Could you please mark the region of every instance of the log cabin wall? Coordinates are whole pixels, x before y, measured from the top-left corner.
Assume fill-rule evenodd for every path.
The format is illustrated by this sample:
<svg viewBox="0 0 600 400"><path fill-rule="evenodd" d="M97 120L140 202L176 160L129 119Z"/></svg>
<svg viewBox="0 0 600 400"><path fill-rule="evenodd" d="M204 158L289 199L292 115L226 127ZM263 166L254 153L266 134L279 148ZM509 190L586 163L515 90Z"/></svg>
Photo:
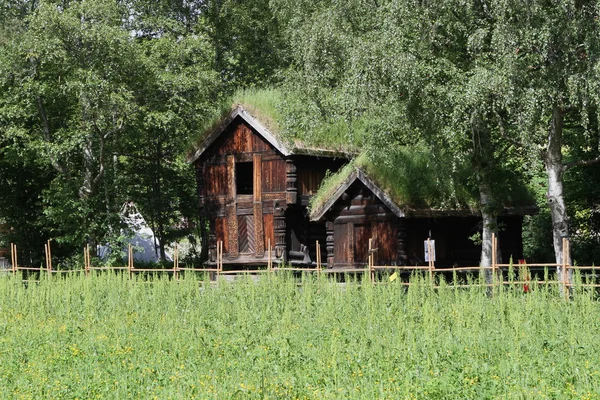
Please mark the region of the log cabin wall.
<svg viewBox="0 0 600 400"><path fill-rule="evenodd" d="M270 238L272 248L285 253L285 222L283 226L284 231L277 244L277 214L287 207L286 191L287 179L287 167L285 158L240 118L233 121L201 156L195 163L198 192L202 214L209 220L209 261L214 262L216 255L216 242L222 239L224 256L228 260L246 263L265 262L267 245Z"/></svg>
<svg viewBox="0 0 600 400"><path fill-rule="evenodd" d="M373 247L378 249L375 255L375 264L380 265L396 265L398 261L398 218L367 188L359 182L354 182L339 201L334 205L331 212L328 216L328 223L333 225L332 237L333 241L333 254L329 255L330 240L327 241L327 251L330 267L339 268L363 268L367 263L368 255L369 239L373 238ZM333 265L330 264L333 258Z"/></svg>
<svg viewBox="0 0 600 400"><path fill-rule="evenodd" d="M455 266L478 266L482 247L469 238L481 231L481 218L477 216L469 216L467 217L408 218L405 219L406 231L407 265L426 265L424 254L424 243L431 233L431 239L435 240L436 267L443 268ZM508 263L510 258L516 263L523 255L521 236L523 216L505 216L498 219L501 228L498 234L500 254L504 263Z"/></svg>

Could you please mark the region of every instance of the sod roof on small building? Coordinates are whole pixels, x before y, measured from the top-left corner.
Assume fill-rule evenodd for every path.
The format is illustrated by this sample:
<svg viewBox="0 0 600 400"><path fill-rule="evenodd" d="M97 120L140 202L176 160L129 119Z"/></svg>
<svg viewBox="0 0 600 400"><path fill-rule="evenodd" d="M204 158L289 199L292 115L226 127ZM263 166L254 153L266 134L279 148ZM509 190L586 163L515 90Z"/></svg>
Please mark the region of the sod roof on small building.
<svg viewBox="0 0 600 400"><path fill-rule="evenodd" d="M390 182L388 176L379 172L385 167L380 165L376 168L366 160L366 156L361 156L335 174L325 180L316 194L310 201L310 221L320 221L325 215L354 183L358 181L374 193L374 195L398 217L449 217L480 216L481 212L474 196L465 196L448 201L427 199L422 194L411 197L405 197L398 188L402 186L402 182ZM501 206L500 215L527 215L536 213L537 209L532 199L527 196L526 188L518 188L523 192L519 194L517 201L505 202Z"/></svg>
<svg viewBox="0 0 600 400"><path fill-rule="evenodd" d="M270 129L264 124L256 118L241 105L237 104L231 112L202 134L202 139L194 150L188 155L188 162L193 163L202 155L227 128L231 124L238 118L245 122L265 140L284 156L297 155L316 155L326 157L348 157L349 154L341 149L309 146L298 140L292 138L287 140L279 133Z"/></svg>

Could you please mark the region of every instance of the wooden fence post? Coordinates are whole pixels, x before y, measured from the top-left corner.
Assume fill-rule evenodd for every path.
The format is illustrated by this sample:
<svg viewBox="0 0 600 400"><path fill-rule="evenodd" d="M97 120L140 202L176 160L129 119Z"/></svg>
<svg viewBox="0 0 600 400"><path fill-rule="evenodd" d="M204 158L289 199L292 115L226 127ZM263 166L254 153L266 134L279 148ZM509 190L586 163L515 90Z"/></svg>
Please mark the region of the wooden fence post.
<svg viewBox="0 0 600 400"><path fill-rule="evenodd" d="M18 268L17 257L17 253L16 244L12 243L11 244L11 256L12 270L13 274L16 274Z"/></svg>
<svg viewBox="0 0 600 400"><path fill-rule="evenodd" d="M317 268L317 272L320 273L321 271L321 258L320 245L318 239L316 242L316 256Z"/></svg>
<svg viewBox="0 0 600 400"><path fill-rule="evenodd" d="M89 244L88 244L84 247L83 251L84 259L84 272L86 276L89 276L89 267L88 263L89 251Z"/></svg>
<svg viewBox="0 0 600 400"><path fill-rule="evenodd" d="M568 238L563 238L562 267L562 284L565 295L568 299L571 283L569 278L570 256L570 242Z"/></svg>
<svg viewBox="0 0 600 400"><path fill-rule="evenodd" d="M178 280L178 247L177 242L174 246L173 261L173 275L175 280Z"/></svg>
<svg viewBox="0 0 600 400"><path fill-rule="evenodd" d="M130 280L132 278L133 262L133 256L132 245L130 244L128 244L128 271Z"/></svg>
<svg viewBox="0 0 600 400"><path fill-rule="evenodd" d="M217 245L217 255L218 253L217 260L218 264L217 269L218 270L217 273L218 276L221 275L223 267L222 257L224 256L222 255L223 249L223 241L219 241Z"/></svg>
<svg viewBox="0 0 600 400"><path fill-rule="evenodd" d="M499 285L503 284L502 272L501 272L497 262L498 258L498 253L499 243L498 245L499 240L497 236L496 236L494 241L495 251L495 255L494 262L496 273L498 276L499 281Z"/></svg>
<svg viewBox="0 0 600 400"><path fill-rule="evenodd" d="M493 288L495 282L496 284L497 282L497 242L496 233L492 231L492 256L491 269L492 280L491 282Z"/></svg>
<svg viewBox="0 0 600 400"><path fill-rule="evenodd" d="M372 271L371 267L372 263L372 238L369 238L368 245L368 257L367 262L368 260L368 265L367 265L369 281L373 281Z"/></svg>
<svg viewBox="0 0 600 400"><path fill-rule="evenodd" d="M434 278L433 273L434 265L434 261L433 246L430 239L428 237L427 241L428 251L428 264L429 276L432 286L434 283Z"/></svg>
<svg viewBox="0 0 600 400"><path fill-rule="evenodd" d="M566 238L562 237L562 251L561 270L560 283L562 291L565 292L566 290L565 280L566 272Z"/></svg>
<svg viewBox="0 0 600 400"><path fill-rule="evenodd" d="M46 269L48 274L51 274L52 270L51 252L50 241L51 240L48 240L44 247L45 251L45 253Z"/></svg>
<svg viewBox="0 0 600 400"><path fill-rule="evenodd" d="M268 241L267 250L267 268L269 272L273 272L271 254L271 241L269 237Z"/></svg>

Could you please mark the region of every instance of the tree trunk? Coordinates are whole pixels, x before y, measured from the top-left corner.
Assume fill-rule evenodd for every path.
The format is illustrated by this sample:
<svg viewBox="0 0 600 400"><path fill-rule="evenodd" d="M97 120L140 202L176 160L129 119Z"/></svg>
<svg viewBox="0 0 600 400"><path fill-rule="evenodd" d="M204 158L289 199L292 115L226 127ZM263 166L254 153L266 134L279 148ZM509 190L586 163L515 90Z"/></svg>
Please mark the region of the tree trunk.
<svg viewBox="0 0 600 400"><path fill-rule="evenodd" d="M485 268L490 268L493 263L493 243L492 238L497 229L497 218L493 203L493 196L491 186L486 182L480 181L479 186L482 220L482 247L480 259L480 267ZM485 279L488 284L492 283L493 278L491 269L485 269L484 272Z"/></svg>
<svg viewBox="0 0 600 400"><path fill-rule="evenodd" d="M482 119L475 111L471 117L471 121L473 152L473 166L476 172L477 181L479 190L482 219L482 247L480 259L480 267L485 268L490 268L492 265L493 250L492 236L497 230L497 209L491 182L492 171L494 167L494 154L491 139L491 133ZM487 284L491 284L493 275L491 269L485 269L484 275Z"/></svg>
<svg viewBox="0 0 600 400"><path fill-rule="evenodd" d="M555 255L555 262L562 265L563 259L563 238L569 237L569 225L563 190L563 178L565 167L562 163L562 135L564 119L564 111L559 107L554 107L551 125L549 130L547 151L543 154L543 159L547 174L548 180L548 184L547 199L551 214L553 235L553 243ZM558 266L557 269L558 279L563 280L563 274L562 267ZM570 258L567 262L571 264Z"/></svg>

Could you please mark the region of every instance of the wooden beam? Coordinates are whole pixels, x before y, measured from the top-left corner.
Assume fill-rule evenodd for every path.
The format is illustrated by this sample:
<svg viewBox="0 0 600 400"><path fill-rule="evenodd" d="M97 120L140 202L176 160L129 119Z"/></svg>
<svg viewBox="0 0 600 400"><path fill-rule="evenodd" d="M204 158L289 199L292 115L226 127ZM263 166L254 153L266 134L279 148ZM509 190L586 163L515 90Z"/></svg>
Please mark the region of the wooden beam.
<svg viewBox="0 0 600 400"><path fill-rule="evenodd" d="M226 207L226 212L228 235L229 244L228 248L229 258L235 258L239 256L238 229L236 195L235 172L235 157L231 154L227 159L227 166L228 192L229 195Z"/></svg>
<svg viewBox="0 0 600 400"><path fill-rule="evenodd" d="M264 257L265 250L264 239L263 214L262 199L262 158L260 154L255 154L253 158L254 174L253 173L254 184L254 188L253 192L254 196L253 211L253 217L255 221L255 241L256 245L255 252L256 257Z"/></svg>
<svg viewBox="0 0 600 400"><path fill-rule="evenodd" d="M297 168L295 164L292 159L286 159L286 201L288 205L297 204L297 192L298 190L296 185L297 181Z"/></svg>

